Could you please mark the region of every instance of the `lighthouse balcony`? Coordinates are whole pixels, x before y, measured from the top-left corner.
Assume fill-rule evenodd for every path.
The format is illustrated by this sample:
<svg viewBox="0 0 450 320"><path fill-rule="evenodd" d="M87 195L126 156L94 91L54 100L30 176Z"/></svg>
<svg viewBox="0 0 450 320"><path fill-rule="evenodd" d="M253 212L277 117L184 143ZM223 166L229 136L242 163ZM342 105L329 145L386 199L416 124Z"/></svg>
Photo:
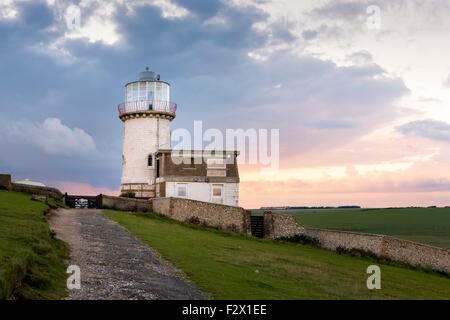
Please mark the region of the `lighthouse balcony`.
<svg viewBox="0 0 450 320"><path fill-rule="evenodd" d="M128 113L148 111L162 112L169 113L173 114L175 116L177 108L177 104L173 102L157 100L142 100L138 101L132 101L120 103L118 107L119 116L123 114Z"/></svg>

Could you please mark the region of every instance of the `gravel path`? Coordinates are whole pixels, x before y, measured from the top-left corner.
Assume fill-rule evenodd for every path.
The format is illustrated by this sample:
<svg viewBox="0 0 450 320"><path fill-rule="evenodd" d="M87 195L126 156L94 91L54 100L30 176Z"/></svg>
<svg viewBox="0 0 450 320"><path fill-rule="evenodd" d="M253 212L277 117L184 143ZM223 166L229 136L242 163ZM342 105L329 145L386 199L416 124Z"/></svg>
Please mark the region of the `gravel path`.
<svg viewBox="0 0 450 320"><path fill-rule="evenodd" d="M51 214L49 218L50 228L55 231L57 237L69 243L71 250L71 260L67 264L79 266L81 271L81 289L70 289L68 299L204 299L202 293L186 281L181 272L168 262L159 257L156 251L144 245L119 225L102 214L100 210L81 210L77 209L67 210L59 209Z"/></svg>

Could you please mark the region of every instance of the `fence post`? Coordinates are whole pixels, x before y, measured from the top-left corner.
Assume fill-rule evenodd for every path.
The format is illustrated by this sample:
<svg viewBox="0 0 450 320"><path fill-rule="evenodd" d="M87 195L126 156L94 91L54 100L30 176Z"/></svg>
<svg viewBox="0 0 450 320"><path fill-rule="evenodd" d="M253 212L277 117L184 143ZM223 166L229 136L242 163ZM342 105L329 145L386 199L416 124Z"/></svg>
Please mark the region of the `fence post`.
<svg viewBox="0 0 450 320"><path fill-rule="evenodd" d="M274 233L273 220L272 211L265 211L263 212L264 222L264 237L267 238L274 238Z"/></svg>

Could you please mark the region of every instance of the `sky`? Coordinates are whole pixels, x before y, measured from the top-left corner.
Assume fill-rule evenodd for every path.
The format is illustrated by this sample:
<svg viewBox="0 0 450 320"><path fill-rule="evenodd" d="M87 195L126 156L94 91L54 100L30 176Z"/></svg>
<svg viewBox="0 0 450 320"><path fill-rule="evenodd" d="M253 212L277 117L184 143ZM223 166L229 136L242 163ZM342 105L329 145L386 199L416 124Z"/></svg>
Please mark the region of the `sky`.
<svg viewBox="0 0 450 320"><path fill-rule="evenodd" d="M181 0L80 0L0 0L0 172L12 174L14 180L29 178L71 193L94 194L118 194L120 189L123 124L118 117L117 105L124 100L124 84L136 80L138 73L148 66L171 84L171 100L178 104L177 116L172 123L172 130L183 128L193 131L193 121L202 120L204 128L279 129L279 170L271 174L261 172L262 165L240 164L240 205L246 208L277 205L359 205L367 207L450 205L450 19L450 3L445 0L306 1L286 0L223 0L219 1ZM68 12L75 5L80 11L79 27L68 24Z"/></svg>

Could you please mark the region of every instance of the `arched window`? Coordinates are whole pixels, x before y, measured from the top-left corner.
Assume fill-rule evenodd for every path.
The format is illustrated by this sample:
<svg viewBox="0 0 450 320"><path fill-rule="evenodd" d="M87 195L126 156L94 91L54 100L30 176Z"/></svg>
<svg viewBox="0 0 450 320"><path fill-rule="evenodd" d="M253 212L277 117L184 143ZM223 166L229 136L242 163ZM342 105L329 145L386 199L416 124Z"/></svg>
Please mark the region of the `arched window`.
<svg viewBox="0 0 450 320"><path fill-rule="evenodd" d="M149 155L148 158L148 165L149 167L153 167L153 155Z"/></svg>

